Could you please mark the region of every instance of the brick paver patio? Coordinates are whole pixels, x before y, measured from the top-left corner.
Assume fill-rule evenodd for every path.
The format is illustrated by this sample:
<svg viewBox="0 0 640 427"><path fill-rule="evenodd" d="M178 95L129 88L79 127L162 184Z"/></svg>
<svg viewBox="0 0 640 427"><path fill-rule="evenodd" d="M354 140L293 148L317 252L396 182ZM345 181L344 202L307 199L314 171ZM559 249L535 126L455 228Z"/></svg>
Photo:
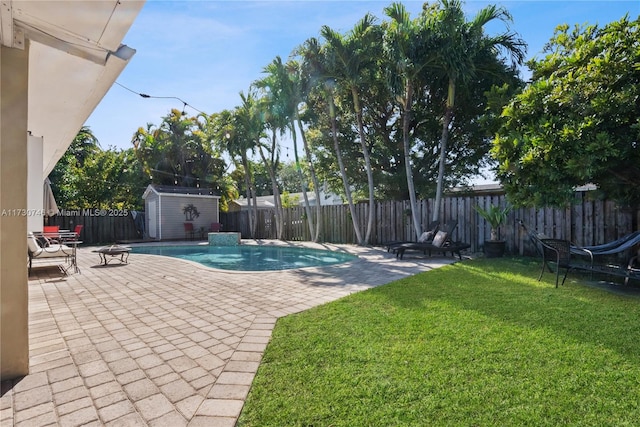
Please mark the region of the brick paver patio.
<svg viewBox="0 0 640 427"><path fill-rule="evenodd" d="M36 268L29 281L30 337L30 374L20 380L3 382L0 403L0 425L5 426L234 426L244 403L277 319L348 295L452 262L452 258L430 258L397 260L382 249L329 245L307 245L347 251L360 255L357 261L329 267L254 273L213 270L193 263L172 258L131 254L129 264L100 266L98 256L88 248L79 249L80 274L64 277L54 268Z"/></svg>

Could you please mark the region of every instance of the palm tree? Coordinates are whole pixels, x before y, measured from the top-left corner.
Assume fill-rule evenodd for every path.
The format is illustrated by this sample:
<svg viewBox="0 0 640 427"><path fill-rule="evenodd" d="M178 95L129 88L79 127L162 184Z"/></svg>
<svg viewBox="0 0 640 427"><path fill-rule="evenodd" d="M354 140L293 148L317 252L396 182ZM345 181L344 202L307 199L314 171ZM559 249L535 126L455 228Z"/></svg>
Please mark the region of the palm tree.
<svg viewBox="0 0 640 427"><path fill-rule="evenodd" d="M425 42L423 21L419 19L412 22L409 14L402 3L394 3L383 10L392 19L386 30L384 40L384 51L390 66L387 70L387 80L392 93L395 94L402 110L402 134L405 168L412 215L413 228L418 238L422 233L420 220L417 216L417 203L411 162L410 123L412 119L412 110L415 87L420 75L424 72L424 68L431 64L433 57L426 49Z"/></svg>
<svg viewBox="0 0 640 427"><path fill-rule="evenodd" d="M213 152L198 117L185 117L180 110L172 109L169 115L165 116L159 127L149 123L146 128L139 128L133 136L132 141L136 154L141 162L145 165L145 169L152 177L153 182L171 185L180 185L190 187L194 187L207 182L207 176L214 165L212 158Z"/></svg>
<svg viewBox="0 0 640 427"><path fill-rule="evenodd" d="M247 179L248 187L248 191L251 196L248 200L250 211L253 211L254 225L252 236L255 235L255 225L257 222L257 195L252 174L252 169L247 154L249 152L255 153L256 148L260 146L260 140L264 135L265 125L257 108L257 100L253 92L250 89L247 94L240 92L240 96L242 101L242 105L236 109L235 118L236 131L238 132L238 139L235 143L239 143L239 148L242 153L241 156ZM251 204L251 198L253 201L253 207Z"/></svg>
<svg viewBox="0 0 640 427"><path fill-rule="evenodd" d="M372 230L374 217L374 185L369 148L366 141L362 116L362 108L360 100L360 88L371 75L370 71L375 62L375 43L379 38L379 27L375 26L375 19L372 15L366 14L345 37L333 30L327 26L322 26L321 35L326 41L327 56L335 79L346 86L347 90L351 93L358 132L366 169L369 195L369 212L366 232L364 240L358 243L367 245Z"/></svg>
<svg viewBox="0 0 640 427"><path fill-rule="evenodd" d="M280 162L280 148L277 137L278 132L282 133L286 126L281 115L276 112L277 106L269 100L267 96L258 99L256 105L257 113L261 115L266 130L270 130L270 141L266 143L258 143L257 148L258 152L267 170L272 186L272 191L274 199L276 227L276 235L278 239L282 239L284 230L284 218L282 201L277 174ZM268 156L264 153L268 152Z"/></svg>
<svg viewBox="0 0 640 427"><path fill-rule="evenodd" d="M248 152L253 151L255 147L254 142L255 140L252 134L258 127L252 121L253 117L250 110L251 96L246 97L242 92L240 95L243 102L243 107L236 107L233 111L229 110L224 110L212 117L212 136L229 155L236 164L237 167L241 166L245 171L244 176L249 210L248 214L250 233L252 239L255 235L256 224L257 218L257 202L255 190L253 185L252 172L251 166L249 161Z"/></svg>
<svg viewBox="0 0 640 427"><path fill-rule="evenodd" d="M271 155L267 158L263 144L258 145L258 152L262 160L265 165L271 181L274 200L274 209L276 224L276 233L277 239L282 239L284 230L283 208L282 199L278 183L278 178L276 174L279 164L279 148L277 142L275 128L272 132L271 142L270 147L265 149Z"/></svg>
<svg viewBox="0 0 640 427"><path fill-rule="evenodd" d="M101 152L100 144L89 127L83 126L76 135L69 147L50 173L48 177L57 202L62 206L71 207L73 202L79 198L77 189L69 183L70 177L77 178L76 173L78 168L82 168L86 160Z"/></svg>
<svg viewBox="0 0 640 427"><path fill-rule="evenodd" d="M303 127L299 117L298 106L302 101L301 84L297 74L291 71L297 70L294 63L283 64L281 59L278 55L271 63L264 68L264 72L269 75L253 84L265 92L267 112L274 116L278 116L284 127L288 129L293 141L294 155L303 195L305 210L312 240L317 242L319 235L320 211L318 186L315 171L312 167L311 156L307 145ZM300 126L300 130L308 162L311 166L310 171L317 198L316 221L313 219L307 194L307 185L306 178L301 167L298 149L296 123Z"/></svg>
<svg viewBox="0 0 640 427"><path fill-rule="evenodd" d="M83 165L86 158L93 154L97 153L101 148L98 140L88 126L82 126L67 150L68 153L74 156L79 166Z"/></svg>
<svg viewBox="0 0 640 427"><path fill-rule="evenodd" d="M440 141L440 151L438 175L435 204L432 219L438 221L443 190L443 184L450 126L453 120L457 86L467 84L479 73L483 72L482 63L487 56L497 57L499 49L511 56L513 62L519 64L523 62L526 51L526 44L515 33L507 31L491 37L484 33L484 26L496 19L508 24L512 19L507 10L495 5L490 5L480 10L471 21L466 21L460 0L440 0L440 5L427 10L427 24L434 37L438 47L435 51L437 64L447 81L447 96Z"/></svg>
<svg viewBox="0 0 640 427"><path fill-rule="evenodd" d="M310 90L308 78L301 64L297 61L291 60L287 62L287 69L293 85L293 90L294 98L296 99L293 118L298 126L308 164L309 173L311 177L314 189L316 200L316 217L314 242L318 242L321 231L321 215L320 188L305 130L300 114L299 107L304 101L305 96ZM293 133L295 134L295 127L292 122Z"/></svg>
<svg viewBox="0 0 640 427"><path fill-rule="evenodd" d="M348 204L356 238L359 244L364 244L351 192L351 188L344 164L338 138L336 106L334 101L335 79L331 76L335 74L332 68L332 64L326 58L326 50L320 44L316 38L309 38L302 46L298 48L297 53L301 55L303 59L302 65L312 81L316 82L317 87L327 102L331 129L330 133L334 144L334 151L336 156L346 198Z"/></svg>

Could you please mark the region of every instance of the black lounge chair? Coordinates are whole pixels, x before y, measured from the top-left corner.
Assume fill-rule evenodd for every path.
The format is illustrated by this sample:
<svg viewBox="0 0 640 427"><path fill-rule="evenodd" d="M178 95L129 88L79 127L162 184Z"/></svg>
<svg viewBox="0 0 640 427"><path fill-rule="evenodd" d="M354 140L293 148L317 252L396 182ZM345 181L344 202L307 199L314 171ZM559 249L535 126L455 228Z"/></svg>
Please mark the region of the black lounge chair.
<svg viewBox="0 0 640 427"><path fill-rule="evenodd" d="M640 245L640 231L636 231L614 241L600 245L580 247L582 246L572 245L571 248L572 253L581 255L585 252L591 253L593 255L609 255L621 253L638 245Z"/></svg>
<svg viewBox="0 0 640 427"><path fill-rule="evenodd" d="M470 247L470 244L461 242L455 242L450 239L457 225L457 221L452 221L445 224L444 230L438 231L432 242L421 243L417 242L407 243L395 246L391 250L396 253L396 257L402 259L407 250L422 251L426 256L427 252L431 256L433 252L443 253L445 255L450 251L453 257L456 253L461 260L462 258L461 251Z"/></svg>
<svg viewBox="0 0 640 427"><path fill-rule="evenodd" d="M438 230L440 225L439 221L434 221L429 224L427 228L418 239L418 243L427 243L432 241L436 234ZM383 244L387 248L387 252L389 252L395 247L404 244L415 243L417 242L411 241L391 241Z"/></svg>

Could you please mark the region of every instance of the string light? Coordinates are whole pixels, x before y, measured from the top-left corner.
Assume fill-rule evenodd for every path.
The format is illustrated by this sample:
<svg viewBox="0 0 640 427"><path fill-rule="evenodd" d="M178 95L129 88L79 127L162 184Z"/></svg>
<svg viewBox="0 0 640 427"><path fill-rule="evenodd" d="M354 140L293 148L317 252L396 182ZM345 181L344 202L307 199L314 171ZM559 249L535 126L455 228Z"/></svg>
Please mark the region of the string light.
<svg viewBox="0 0 640 427"><path fill-rule="evenodd" d="M120 86L126 90L139 96L143 98L151 99L149 98L158 99L175 99L183 103L183 107L182 114L185 114L185 108L188 107L202 114L207 114L202 111L196 108L189 104L185 101L178 97L172 96L156 96L150 95L143 93L137 92L127 87L116 81L115 83Z"/></svg>

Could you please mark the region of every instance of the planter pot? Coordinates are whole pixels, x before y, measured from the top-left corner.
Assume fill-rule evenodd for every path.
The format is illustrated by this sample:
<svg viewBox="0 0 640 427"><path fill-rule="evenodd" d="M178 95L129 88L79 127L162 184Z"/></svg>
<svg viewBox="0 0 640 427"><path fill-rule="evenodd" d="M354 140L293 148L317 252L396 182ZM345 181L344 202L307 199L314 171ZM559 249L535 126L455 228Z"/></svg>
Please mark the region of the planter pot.
<svg viewBox="0 0 640 427"><path fill-rule="evenodd" d="M487 258L494 258L501 257L505 254L506 242L504 241L484 241L484 253Z"/></svg>

